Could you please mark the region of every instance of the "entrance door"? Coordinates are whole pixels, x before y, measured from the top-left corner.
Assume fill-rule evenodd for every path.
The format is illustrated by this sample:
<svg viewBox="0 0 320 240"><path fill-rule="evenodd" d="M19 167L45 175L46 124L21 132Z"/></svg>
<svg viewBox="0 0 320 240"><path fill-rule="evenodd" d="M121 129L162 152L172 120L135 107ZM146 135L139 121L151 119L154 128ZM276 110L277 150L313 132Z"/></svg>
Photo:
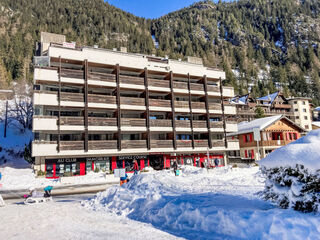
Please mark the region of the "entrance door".
<svg viewBox="0 0 320 240"><path fill-rule="evenodd" d="M80 175L85 175L85 173L86 167L85 162L80 162Z"/></svg>

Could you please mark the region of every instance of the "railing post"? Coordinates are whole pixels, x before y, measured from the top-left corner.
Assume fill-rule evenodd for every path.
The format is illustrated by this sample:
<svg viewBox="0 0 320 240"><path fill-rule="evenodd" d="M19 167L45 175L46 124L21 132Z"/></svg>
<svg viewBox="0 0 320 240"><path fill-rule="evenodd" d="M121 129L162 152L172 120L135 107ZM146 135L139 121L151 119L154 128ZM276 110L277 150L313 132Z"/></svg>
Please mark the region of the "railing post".
<svg viewBox="0 0 320 240"><path fill-rule="evenodd" d="M59 56L59 60L58 75L59 84L58 93L58 136L57 147L57 151L59 154L61 146L61 142L60 144L61 137L61 127L60 129L61 121L61 89L61 79L62 71L61 60L61 56Z"/></svg>
<svg viewBox="0 0 320 240"><path fill-rule="evenodd" d="M151 149L150 132L150 116L149 101L149 97L148 80L148 71L146 67L144 70L144 76L145 92L145 96L146 114L146 118L147 136L147 149L149 150Z"/></svg>
<svg viewBox="0 0 320 240"><path fill-rule="evenodd" d="M190 116L191 133L192 141L192 146L193 150L195 148L194 137L193 119L192 105L191 98L191 86L190 75L188 72L188 87L189 97L188 101L189 100Z"/></svg>
<svg viewBox="0 0 320 240"><path fill-rule="evenodd" d="M85 105L84 114L85 115L84 118L85 135L84 144L84 148L85 152L88 152L89 148L88 141L88 61L87 58L84 62L84 83L85 81L84 94Z"/></svg>
<svg viewBox="0 0 320 240"><path fill-rule="evenodd" d="M176 138L176 132L175 115L175 100L173 88L174 87L173 84L173 73L171 70L169 74L170 80L171 97L172 119L173 135L173 147L175 151L177 149Z"/></svg>
<svg viewBox="0 0 320 240"><path fill-rule="evenodd" d="M120 67L118 63L116 66L116 94L117 112L117 120L118 132L117 147L120 152L121 150L121 110L120 103L121 105L120 96Z"/></svg>
<svg viewBox="0 0 320 240"><path fill-rule="evenodd" d="M226 131L226 121L225 114L224 109L225 111L224 107L223 92L222 79L221 77L219 78L220 84L220 91L221 103L222 113L223 123L224 133L225 143L225 147L228 148L227 136Z"/></svg>
<svg viewBox="0 0 320 240"><path fill-rule="evenodd" d="M209 103L208 96L207 81L207 77L208 76L204 75L203 80L204 89L205 93L205 102L206 112L206 116L208 132L208 144L209 148L212 148L212 140L211 131L210 120Z"/></svg>

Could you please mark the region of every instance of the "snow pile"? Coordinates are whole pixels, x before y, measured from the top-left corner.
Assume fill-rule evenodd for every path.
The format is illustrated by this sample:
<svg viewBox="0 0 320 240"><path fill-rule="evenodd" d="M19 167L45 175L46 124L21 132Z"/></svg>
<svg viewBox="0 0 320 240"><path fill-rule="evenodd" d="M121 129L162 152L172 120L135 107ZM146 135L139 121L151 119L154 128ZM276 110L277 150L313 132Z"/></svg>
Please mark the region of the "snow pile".
<svg viewBox="0 0 320 240"><path fill-rule="evenodd" d="M182 176L175 177L172 172L164 171L138 175L131 178L130 182L122 187L115 186L100 193L94 199L81 203L86 207L97 212L104 212L152 224L154 226L177 236L193 239L271 239L279 238L296 239L312 238L318 235L320 220L316 217L311 215L307 216L297 212L279 209L267 202L262 201L254 194L263 188L263 181L257 167L245 169L234 169L222 168L210 173L205 173L200 170L188 167ZM251 186L255 189L248 195L247 191ZM220 184L226 187L219 188ZM245 186L244 189L238 186Z"/></svg>
<svg viewBox="0 0 320 240"><path fill-rule="evenodd" d="M272 152L264 159L260 162L262 171L266 176L267 178L265 190L261 193L264 199L270 200L276 203L283 208L293 208L293 209L305 212L320 212L320 176L319 172L320 168L320 155L319 151L320 141L320 130L316 130L311 132L306 136L301 138L294 142Z"/></svg>
<svg viewBox="0 0 320 240"><path fill-rule="evenodd" d="M265 158L258 163L268 169L272 168L283 167L289 167L294 168L298 165L303 165L309 171L314 173L318 170L320 170L320 153L319 149L320 143L320 130L314 130L309 132L307 136L301 138L283 147L282 147L271 153Z"/></svg>

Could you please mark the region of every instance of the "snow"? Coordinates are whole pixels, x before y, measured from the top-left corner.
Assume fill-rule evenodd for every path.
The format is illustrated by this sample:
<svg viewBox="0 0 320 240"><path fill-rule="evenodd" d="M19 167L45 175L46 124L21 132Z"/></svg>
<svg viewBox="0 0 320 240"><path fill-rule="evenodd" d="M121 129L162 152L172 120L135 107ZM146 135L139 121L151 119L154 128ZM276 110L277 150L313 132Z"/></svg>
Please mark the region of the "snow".
<svg viewBox="0 0 320 240"><path fill-rule="evenodd" d="M320 130L312 130L307 135L291 143L276 150L271 153L265 158L258 163L268 169L272 168L283 167L290 167L294 168L297 164L302 165L306 168L312 173L314 173L320 169L320 160L319 162L320 156L319 150L320 142Z"/></svg>
<svg viewBox="0 0 320 240"><path fill-rule="evenodd" d="M81 204L72 197L64 199L54 198L54 202L28 206L16 204L3 207L0 212L0 217L2 221L0 225L0 239L44 239L79 239L208 239L317 239L320 232L320 219L318 215L300 213L292 210L283 210L267 202L260 200L256 193L263 189L265 180L258 167L239 168L221 167L210 171L188 166L182 166L182 176L175 177L172 171L167 170L144 173L131 177L130 182L121 186L114 186L99 194L94 199L81 198Z"/></svg>
<svg viewBox="0 0 320 240"><path fill-rule="evenodd" d="M313 125L320 128L320 121L313 121L312 124Z"/></svg>
<svg viewBox="0 0 320 240"><path fill-rule="evenodd" d="M250 122L242 122L238 123L238 132L235 134L241 134L253 132L254 127L255 128L259 128L260 130L260 131L269 126L273 123L279 120L284 116L282 115L276 115L274 116L256 119Z"/></svg>

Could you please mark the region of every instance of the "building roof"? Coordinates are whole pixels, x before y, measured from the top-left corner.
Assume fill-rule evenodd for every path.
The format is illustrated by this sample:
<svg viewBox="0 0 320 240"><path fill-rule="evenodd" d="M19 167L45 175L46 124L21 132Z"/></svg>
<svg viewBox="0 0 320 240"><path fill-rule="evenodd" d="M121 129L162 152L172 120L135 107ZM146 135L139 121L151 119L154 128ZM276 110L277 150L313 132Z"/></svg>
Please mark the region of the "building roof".
<svg viewBox="0 0 320 240"><path fill-rule="evenodd" d="M231 99L230 102L236 104L244 105L247 104L247 99L248 101L249 94L248 94L241 96L237 96Z"/></svg>
<svg viewBox="0 0 320 240"><path fill-rule="evenodd" d="M279 92L277 92L270 94L259 98L256 100L265 101L269 101L271 105L277 96L278 96Z"/></svg>
<svg viewBox="0 0 320 240"><path fill-rule="evenodd" d="M268 127L274 123L281 119L285 119L298 128L305 132L306 130L300 126L293 122L289 119L283 115L274 115L276 116L272 116L263 118L256 119L250 122L242 122L238 123L238 132L227 134L228 136L232 136L241 134L252 133L255 128L259 128L260 130L261 131Z"/></svg>
<svg viewBox="0 0 320 240"><path fill-rule="evenodd" d="M319 106L314 109L316 111L320 111L320 106Z"/></svg>
<svg viewBox="0 0 320 240"><path fill-rule="evenodd" d="M313 121L312 124L313 125L320 128L320 121Z"/></svg>

